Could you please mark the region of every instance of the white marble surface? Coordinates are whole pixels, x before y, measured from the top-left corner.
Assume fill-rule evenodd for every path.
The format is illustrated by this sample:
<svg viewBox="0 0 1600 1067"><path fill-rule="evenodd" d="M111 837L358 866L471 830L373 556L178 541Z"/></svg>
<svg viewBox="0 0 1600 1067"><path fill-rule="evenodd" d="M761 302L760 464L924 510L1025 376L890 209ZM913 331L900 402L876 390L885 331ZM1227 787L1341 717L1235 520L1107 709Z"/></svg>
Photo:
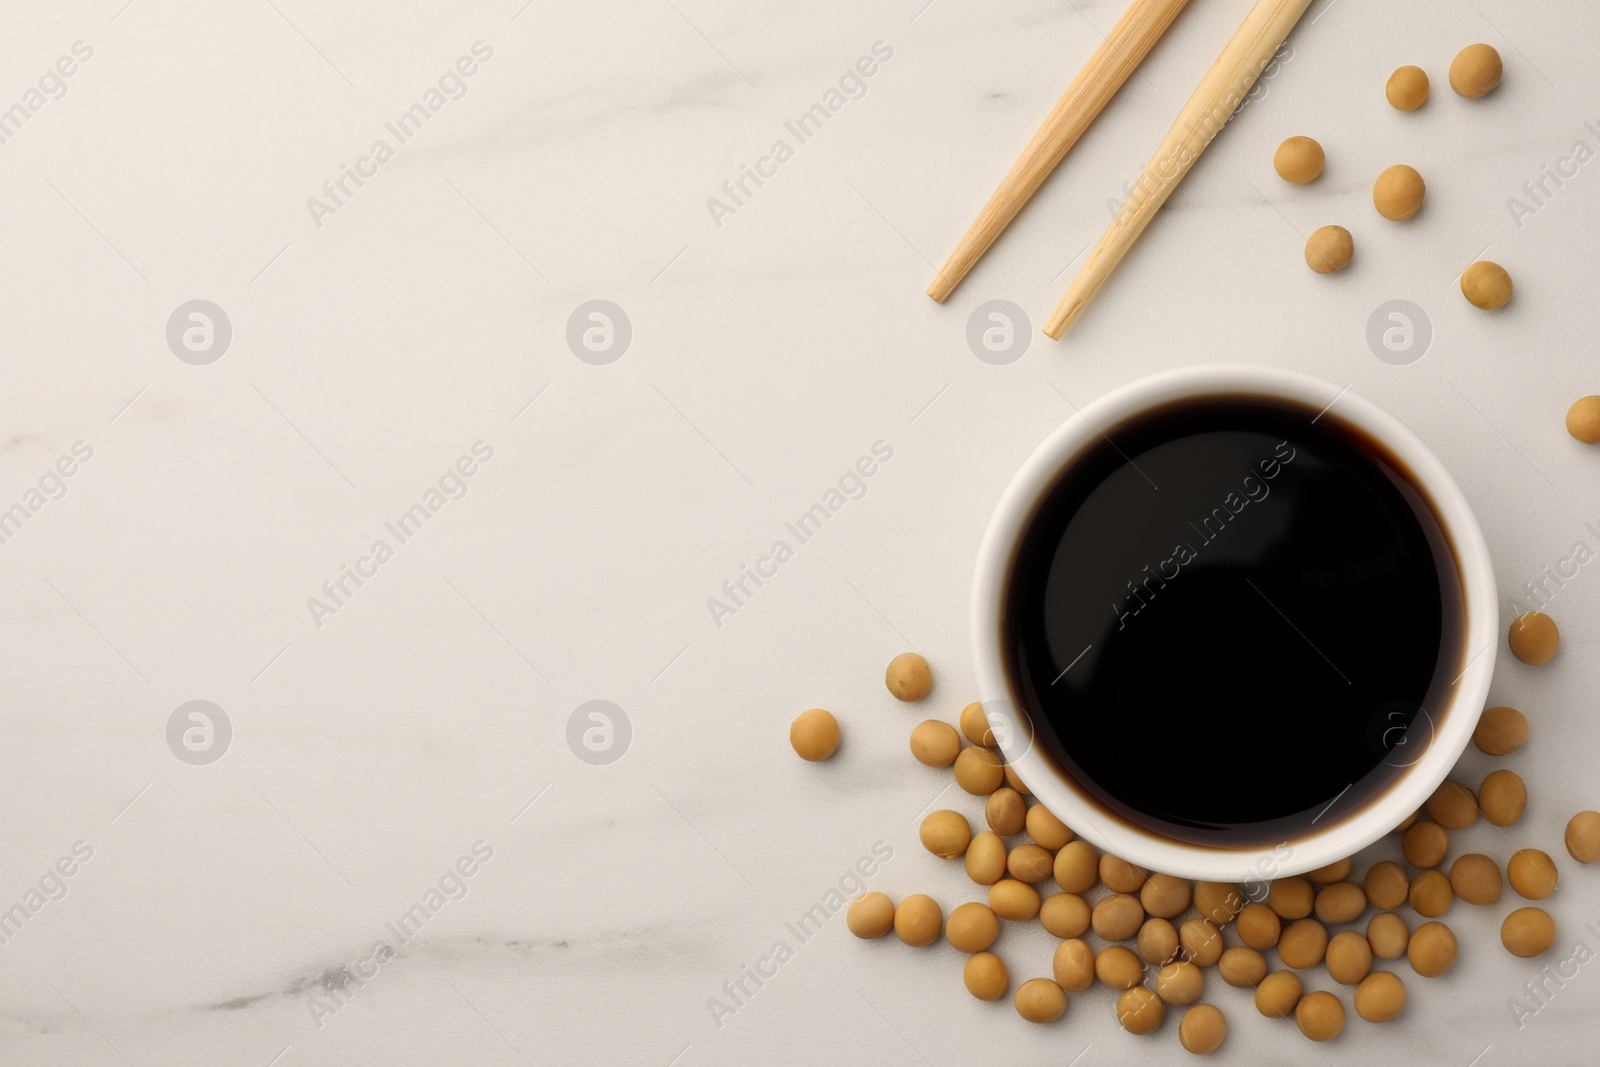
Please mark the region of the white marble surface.
<svg viewBox="0 0 1600 1067"><path fill-rule="evenodd" d="M1600 458L1565 437L1560 413L1600 385L1594 339L1600 172L1589 164L1518 227L1506 201L1581 140L1600 150L1600 15L1586 2L1319 0L1260 98L1224 133L1066 344L1040 337L1009 367L980 363L963 340L968 314L985 299L1015 300L1038 322L1248 1L1197 1L1008 236L946 307L921 295L932 271L1040 117L1122 10L1121 0L763 4L679 0L310 3L305 0L71 0L11 6L0 48L0 107L19 100L79 40L93 53L0 149L7 372L0 398L0 506L9 507L80 440L94 453L0 550L6 743L0 751L0 899L19 902L77 841L93 853L0 949L0 1061L7 1064L1066 1063L1181 1061L1174 1022L1142 1044L1117 1031L1104 991L1076 997L1062 1023L1041 1029L964 994L954 950L855 941L836 917L808 944L785 929L879 840L894 853L870 882L896 896L923 889L954 905L972 888L917 847L913 820L947 782L905 754L911 711L883 693L883 663L913 645L939 668L928 712L952 716L971 693L964 610L970 564L990 507L1022 457L1078 404L1149 371L1227 359L1309 369L1388 405L1445 457L1478 509L1507 595L1600 525ZM1512 960L1494 943L1501 907L1451 913L1466 948L1451 976L1413 985L1405 1020L1315 1049L1220 985L1232 1063L1593 1063L1600 970L1585 967L1519 1032L1505 1004L1541 964ZM1557 853L1566 815L1599 804L1599 571L1587 567L1558 597L1566 650L1547 670L1502 665L1493 696L1530 712L1536 738L1514 763L1536 788L1516 837ZM714 626L706 603L879 440L894 458L735 615ZM878 43L893 57L720 226L706 203ZM1504 88L1476 105L1442 91L1416 116L1389 111L1379 90L1394 65L1422 63L1440 88L1453 52L1481 38L1506 55ZM339 967L358 964L478 841L493 855L336 1013L314 1009ZM1367 316L1392 297L1424 307L1436 338L1420 363L1391 367L1367 349ZM234 335L222 359L201 367L175 359L163 330L175 307L199 297L224 308ZM192 698L219 704L235 731L225 759L193 767L167 748L168 716ZM620 762L591 767L568 750L567 717L592 698L625 708L634 737ZM590 366L567 348L567 316L597 297L625 308L634 338L619 362ZM1600 943L1600 874L1563 863L1557 955ZM1371 175L1403 159L1429 176L1428 209L1410 226L1382 224L1367 202ZM1517 276L1516 304L1492 317L1465 306L1453 278L1485 246ZM804 766L787 750L786 723L811 704L835 708L849 739L831 764ZM481 440L494 454L406 545L384 531ZM407 144L384 130L480 40L493 53ZM1300 263L1300 233L1336 220L1356 231L1360 258L1343 279L1313 277ZM1333 162L1316 186L1292 190L1271 175L1271 148L1299 131L1321 138ZM305 602L383 537L396 553L319 627ZM794 956L721 1026L707 1001L785 938ZM395 153L318 224L306 203L380 137ZM1016 975L1046 974L1050 945L1040 930L1003 940ZM1510 847L1481 825L1467 843L1499 855Z"/></svg>

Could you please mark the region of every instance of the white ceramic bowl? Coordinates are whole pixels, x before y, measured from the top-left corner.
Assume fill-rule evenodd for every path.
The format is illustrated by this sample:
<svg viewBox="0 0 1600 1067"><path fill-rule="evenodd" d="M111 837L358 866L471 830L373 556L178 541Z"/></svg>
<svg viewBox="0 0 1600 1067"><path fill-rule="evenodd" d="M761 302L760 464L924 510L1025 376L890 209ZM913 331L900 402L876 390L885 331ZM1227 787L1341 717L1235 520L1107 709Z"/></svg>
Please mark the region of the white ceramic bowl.
<svg viewBox="0 0 1600 1067"><path fill-rule="evenodd" d="M1142 867L1189 878L1255 883L1312 870L1349 856L1381 837L1421 806L1451 770L1467 744L1486 699L1498 645L1498 604L1490 557L1480 529L1460 489L1433 453L1392 414L1336 384L1302 373L1248 366L1206 366L1158 374L1121 387L1088 405L1054 432L1026 461L1001 498L979 550L972 594L970 622L979 693L1004 755L1039 801L1088 841ZM1454 546L1464 594L1464 670L1451 689L1443 712L1405 736L1414 743L1396 780L1379 797L1354 814L1269 848L1244 850L1199 846L1111 818L1032 743L1026 715L1013 711L1022 705L1007 674L1001 642L1003 606L1014 550L1039 501L1077 457L1101 439L1101 433L1149 409L1175 401L1208 396L1277 398L1327 413L1384 444L1409 469Z"/></svg>

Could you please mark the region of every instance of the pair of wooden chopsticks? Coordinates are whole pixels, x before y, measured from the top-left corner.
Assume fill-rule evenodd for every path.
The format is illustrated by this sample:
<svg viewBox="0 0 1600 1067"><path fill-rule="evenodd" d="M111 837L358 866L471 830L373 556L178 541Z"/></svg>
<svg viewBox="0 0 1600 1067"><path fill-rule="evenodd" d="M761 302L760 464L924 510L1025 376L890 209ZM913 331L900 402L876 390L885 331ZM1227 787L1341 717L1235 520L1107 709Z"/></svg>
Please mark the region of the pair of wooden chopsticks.
<svg viewBox="0 0 1600 1067"><path fill-rule="evenodd" d="M1184 107L1109 228L1105 231L1046 323L1044 333L1058 340L1136 241L1200 155L1240 105L1312 0L1258 0ZM1129 8L1065 92L930 285L928 295L938 303L945 300L1036 191L1143 60L1189 0L1133 0Z"/></svg>

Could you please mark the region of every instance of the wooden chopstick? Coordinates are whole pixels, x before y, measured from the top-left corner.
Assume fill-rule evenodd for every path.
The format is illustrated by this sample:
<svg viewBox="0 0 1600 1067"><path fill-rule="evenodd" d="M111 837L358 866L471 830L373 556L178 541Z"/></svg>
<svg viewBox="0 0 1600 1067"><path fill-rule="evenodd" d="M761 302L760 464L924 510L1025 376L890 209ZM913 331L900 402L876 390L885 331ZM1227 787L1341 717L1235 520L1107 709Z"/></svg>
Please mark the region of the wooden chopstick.
<svg viewBox="0 0 1600 1067"><path fill-rule="evenodd" d="M1189 0L1133 0L1128 9L1065 91L938 273L926 293L938 303L945 300L1020 211L1144 59Z"/></svg>
<svg viewBox="0 0 1600 1067"><path fill-rule="evenodd" d="M1100 239L1047 322L1043 332L1058 340L1136 241L1202 153L1233 114L1309 6L1312 0L1259 0L1183 108L1112 223Z"/></svg>

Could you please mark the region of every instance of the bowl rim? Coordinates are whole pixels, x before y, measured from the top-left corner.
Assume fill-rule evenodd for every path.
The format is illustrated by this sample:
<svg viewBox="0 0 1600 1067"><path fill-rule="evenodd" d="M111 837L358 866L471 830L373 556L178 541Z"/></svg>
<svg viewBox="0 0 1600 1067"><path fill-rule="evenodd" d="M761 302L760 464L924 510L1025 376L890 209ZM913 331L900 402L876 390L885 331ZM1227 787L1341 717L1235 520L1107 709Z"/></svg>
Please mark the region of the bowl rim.
<svg viewBox="0 0 1600 1067"><path fill-rule="evenodd" d="M970 634L980 701L994 728L1001 752L1039 802L1090 843L1147 869L1195 879L1260 882L1313 870L1348 857L1387 834L1419 808L1448 775L1469 741L1488 694L1498 647L1499 605L1492 563L1482 531L1460 487L1434 453L1397 417L1349 388L1308 373L1260 366L1215 364L1162 372L1119 386L1078 410L1034 449L1003 492L980 543L971 589ZM1233 849L1195 845L1108 820L1075 785L1065 780L1032 744L1025 716L1016 715L1017 699L1006 676L1000 622L1014 547L1042 496L1081 453L1104 436L1100 430L1167 403L1209 396L1256 396L1305 404L1326 414L1337 406L1337 418L1379 440L1408 468L1430 500L1453 545L1463 585L1465 667L1451 687L1444 711L1423 755L1408 767L1378 800L1341 822L1265 848Z"/></svg>

